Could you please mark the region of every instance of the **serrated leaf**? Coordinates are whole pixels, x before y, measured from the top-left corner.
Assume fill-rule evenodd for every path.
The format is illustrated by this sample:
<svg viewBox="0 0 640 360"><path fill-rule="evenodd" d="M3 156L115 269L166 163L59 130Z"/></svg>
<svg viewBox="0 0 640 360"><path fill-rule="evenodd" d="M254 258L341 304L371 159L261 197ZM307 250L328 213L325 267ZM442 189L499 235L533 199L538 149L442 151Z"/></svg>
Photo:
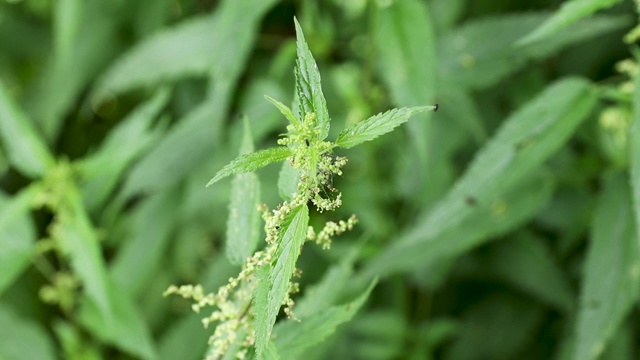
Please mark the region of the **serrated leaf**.
<svg viewBox="0 0 640 360"><path fill-rule="evenodd" d="M601 9L610 7L620 2L620 0L565 0L562 4L559 10L554 13L551 17L524 38L519 41L519 44L527 44L547 38L555 34L560 30L576 22L577 21L590 15Z"/></svg>
<svg viewBox="0 0 640 360"><path fill-rule="evenodd" d="M254 171L274 162L282 161L291 155L291 150L286 147L275 147L240 156L224 167L210 180L207 186L211 185L223 178L234 174L243 173Z"/></svg>
<svg viewBox="0 0 640 360"><path fill-rule="evenodd" d="M343 130L339 135L336 141L337 145L343 148L350 148L364 142L372 140L391 131L398 126L409 120L410 116L428 111L435 110L435 106L424 106L422 107L402 108L389 110L389 111L375 115L350 127Z"/></svg>
<svg viewBox="0 0 640 360"><path fill-rule="evenodd" d="M38 133L33 124L22 111L10 96L2 82L0 82L0 138L7 157L13 167L28 177L36 178L41 176L54 165L55 161L44 140Z"/></svg>
<svg viewBox="0 0 640 360"><path fill-rule="evenodd" d="M573 359L590 360L599 358L606 345L638 299L640 294L640 245L634 223L630 189L627 180L619 173L606 180L593 221L593 229L587 254L581 291Z"/></svg>
<svg viewBox="0 0 640 360"><path fill-rule="evenodd" d="M265 94L265 98L275 106L293 125L299 125L300 123L293 113L293 111L288 107L282 103L266 95Z"/></svg>
<svg viewBox="0 0 640 360"><path fill-rule="evenodd" d="M160 91L151 99L137 108L115 128L111 131L105 141L96 152L80 161L78 165L83 179L83 197L86 206L89 211L95 210L102 206L119 181L124 171L130 163L154 141L158 139L159 133L151 129L151 124L168 100L170 94L166 91Z"/></svg>
<svg viewBox="0 0 640 360"><path fill-rule="evenodd" d="M302 30L298 21L294 18L297 40L297 53L296 66L294 72L296 80L296 89L299 101L299 116L302 120L307 113L315 113L317 125L320 131L319 136L320 140L324 140L328 135L330 124L330 120L325 98L322 92L320 74L317 65L305 40Z"/></svg>
<svg viewBox="0 0 640 360"><path fill-rule="evenodd" d="M0 237L0 275L0 294L2 294L13 282L30 264L30 260L35 254L36 231L32 221L29 217L29 211L33 201L40 191L37 186L32 186L23 190L11 198L7 198L4 194L0 194Z"/></svg>
<svg viewBox="0 0 640 360"><path fill-rule="evenodd" d="M294 321L287 321L280 324L273 330L276 335L275 341L278 351L283 359L296 359L306 349L321 342L335 331L340 324L350 321L366 301L375 285L377 281L374 280L362 294L361 294L353 301L343 305L330 307L300 322Z"/></svg>
<svg viewBox="0 0 640 360"><path fill-rule="evenodd" d="M39 323L29 319L20 317L15 311L1 304L0 305L0 359L28 359L53 360L58 358L55 346L47 331Z"/></svg>
<svg viewBox="0 0 640 360"><path fill-rule="evenodd" d="M257 207L260 201L260 183L256 174L252 173L236 174L232 180L231 195L231 200L229 206L229 216L227 221L226 244L226 253L227 257L232 264L241 265L253 253L258 242L259 232L258 225L260 217ZM253 144L248 120L244 118L244 133L240 153L240 155L247 154L253 151Z"/></svg>
<svg viewBox="0 0 640 360"><path fill-rule="evenodd" d="M352 259L348 260L333 266L325 272L320 282L308 287L305 291L305 295L297 302L294 310L296 317L303 320L329 307L339 296L341 291L349 281L353 273Z"/></svg>
<svg viewBox="0 0 640 360"><path fill-rule="evenodd" d="M259 281L254 300L254 314L256 321L256 352L260 360L269 340L277 316L287 293L290 281L296 267L297 260L306 237L309 220L309 211L307 205L302 205L290 211L280 226L280 234L277 241L278 247L274 256L276 262L272 265L265 265L258 276Z"/></svg>
<svg viewBox="0 0 640 360"><path fill-rule="evenodd" d="M417 256L428 256L433 250L417 250L430 248L432 241L434 247L449 246L448 244L437 245L435 241L451 230L457 228L477 210L470 203L489 205L497 201L518 184L523 183L571 136L581 122L586 119L595 104L596 96L586 81L575 78L569 78L555 83L513 115L505 122L497 133L476 156L466 172L442 200L435 205L430 211L420 216L414 227L400 236L399 240L368 264L365 271L372 275L393 272L394 268L405 269L412 263L404 255L415 260Z"/></svg>

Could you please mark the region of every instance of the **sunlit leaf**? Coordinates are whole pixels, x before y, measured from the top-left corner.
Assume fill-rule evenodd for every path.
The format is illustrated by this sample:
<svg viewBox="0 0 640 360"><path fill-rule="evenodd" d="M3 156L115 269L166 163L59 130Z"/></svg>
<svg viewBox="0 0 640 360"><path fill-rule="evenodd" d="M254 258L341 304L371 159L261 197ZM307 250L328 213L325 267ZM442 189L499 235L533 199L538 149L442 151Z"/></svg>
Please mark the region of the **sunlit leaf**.
<svg viewBox="0 0 640 360"><path fill-rule="evenodd" d="M210 180L207 186L211 185L223 178L232 175L240 173L245 173L257 170L271 163L276 162L283 161L292 154L290 149L286 147L275 147L240 156L224 167Z"/></svg>
<svg viewBox="0 0 640 360"><path fill-rule="evenodd" d="M325 139L329 133L330 121L326 101L322 92L320 74L316 63L307 44L300 26L294 17L297 39L297 52L296 67L294 71L296 80L296 87L300 108L299 115L302 120L306 114L315 113L316 118L316 122L320 131L319 136L321 140Z"/></svg>
<svg viewBox="0 0 640 360"><path fill-rule="evenodd" d="M372 140L391 131L408 120L413 115L428 111L437 110L436 106L425 106L421 107L405 108L394 109L378 114L347 128L340 133L336 141L337 145L344 148L350 148L364 142Z"/></svg>

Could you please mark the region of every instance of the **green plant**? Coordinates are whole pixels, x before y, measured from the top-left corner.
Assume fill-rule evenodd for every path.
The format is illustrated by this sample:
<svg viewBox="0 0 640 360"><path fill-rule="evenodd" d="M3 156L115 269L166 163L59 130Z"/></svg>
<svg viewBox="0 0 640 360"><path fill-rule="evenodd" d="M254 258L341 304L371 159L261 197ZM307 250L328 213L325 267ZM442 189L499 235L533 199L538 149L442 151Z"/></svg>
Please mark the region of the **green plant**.
<svg viewBox="0 0 640 360"><path fill-rule="evenodd" d="M227 176L254 171L271 163L287 160L278 184L284 184L280 190L286 200L271 212L264 204L260 208L263 214L266 248L240 261L243 265L240 274L215 293L204 294L201 285L172 286L164 294L177 294L195 301L193 308L197 313L205 306L214 306L218 309L202 320L204 324L218 323L214 333L209 340L210 348L207 359L218 359L236 353L238 358L244 358L249 347L254 346L258 358L272 357L278 351L291 352L286 344L277 351L271 338L273 327L282 305L286 316L299 322L293 311L294 301L291 296L299 291L298 284L291 279L300 276L295 264L306 241L314 241L325 249L329 249L333 237L353 228L357 221L355 215L337 223L329 220L319 232L309 225L309 203L313 204L319 212L332 211L340 207L342 194L333 186L333 175L340 176L348 158L333 155L335 148L347 149L381 136L407 121L412 115L431 110L437 111L438 105L395 109L371 117L343 130L334 142L326 141L330 126L330 117L322 90L319 70L305 40L298 21L294 19L297 37L297 55L295 72L297 103L297 116L289 107L270 97L265 97L288 119L287 131L278 141L279 147L243 154L219 171L207 185L211 185ZM250 208L256 201L257 177L239 175L234 180L227 244L227 252L240 253L254 250L257 234L251 230L253 215ZM296 344L295 351L300 352L334 331L336 325L352 317L372 289L373 284L346 310L340 311L328 318L325 313L322 326L315 324L311 331L299 333L297 341L306 345ZM251 145L249 125L245 118L245 136L241 153L250 151ZM295 184L293 194L289 184ZM229 260L239 261L238 256ZM313 322L314 318L302 320Z"/></svg>

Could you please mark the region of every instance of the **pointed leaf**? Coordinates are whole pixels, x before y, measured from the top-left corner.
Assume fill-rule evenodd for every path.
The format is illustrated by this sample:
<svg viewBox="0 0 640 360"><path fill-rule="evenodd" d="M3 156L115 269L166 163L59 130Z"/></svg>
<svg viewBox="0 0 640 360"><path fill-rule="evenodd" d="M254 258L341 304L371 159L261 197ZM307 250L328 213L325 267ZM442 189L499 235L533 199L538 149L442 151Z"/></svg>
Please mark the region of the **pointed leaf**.
<svg viewBox="0 0 640 360"><path fill-rule="evenodd" d="M286 147L275 147L240 156L224 167L210 180L207 186L211 185L223 178L234 174L243 173L254 171L274 162L282 161L291 155L291 150Z"/></svg>
<svg viewBox="0 0 640 360"><path fill-rule="evenodd" d="M296 80L296 89L299 99L299 116L302 120L307 113L315 113L317 125L320 131L319 138L323 141L327 136L329 131L330 121L326 101L322 92L320 74L317 65L305 40L302 30L298 21L294 17L297 39L297 52L296 67L294 71Z"/></svg>
<svg viewBox="0 0 640 360"><path fill-rule="evenodd" d="M41 176L55 163L54 157L49 151L45 142L39 134L33 124L22 111L10 96L2 82L0 82L0 139L12 166L25 175L34 178Z"/></svg>
<svg viewBox="0 0 640 360"><path fill-rule="evenodd" d="M591 360L599 358L607 343L617 330L639 297L640 293L640 247L634 223L630 189L627 181L620 173L606 181L594 218L592 235L585 264L576 331L577 335L572 359Z"/></svg>
<svg viewBox="0 0 640 360"><path fill-rule="evenodd" d="M278 351L284 359L294 359L299 358L300 354L306 349L321 342L335 331L340 324L350 321L366 301L375 285L376 281L374 280L363 293L351 302L343 305L330 307L300 322L290 320L276 326L274 333L276 334L275 341Z"/></svg>
<svg viewBox="0 0 640 360"><path fill-rule="evenodd" d="M347 128L340 133L336 141L337 145L344 148L350 148L364 142L372 140L391 131L398 126L409 120L410 117L416 114L437 109L437 106L424 106L422 107L404 108L394 109L378 114Z"/></svg>
<svg viewBox="0 0 640 360"><path fill-rule="evenodd" d="M307 205L302 205L290 211L281 224L278 248L274 256L276 262L272 265L267 265L263 268L254 300L254 311L256 322L256 353L260 359L270 338L273 327L282 304L288 291L290 280L293 275L298 257L306 237L309 220L309 211Z"/></svg>
<svg viewBox="0 0 640 360"><path fill-rule="evenodd" d="M245 173L235 175L232 182L231 193L231 200L229 206L229 216L227 221L226 244L226 253L227 257L232 264L241 265L253 252L258 243L259 231L258 227L260 216L257 207L260 201L260 185L258 177L255 173ZM253 146L249 124L246 118L244 120L244 134L240 151L240 155L244 155L253 151Z"/></svg>
<svg viewBox="0 0 640 360"><path fill-rule="evenodd" d="M620 2L622 0L565 0L559 10L554 13L551 18L546 21L525 37L518 42L524 44L532 43L556 34L558 31L570 25L583 18L587 17L599 10L610 7Z"/></svg>
<svg viewBox="0 0 640 360"><path fill-rule="evenodd" d="M298 120L293 113L293 111L288 107L282 103L266 95L265 94L265 98L275 106L276 106L281 113L294 125L299 125L299 121Z"/></svg>
<svg viewBox="0 0 640 360"><path fill-rule="evenodd" d="M366 267L371 276L389 271L396 266L405 270L410 262L397 252L414 258L420 254L428 255L431 251L417 251L418 248L429 247L429 243L441 238L446 232L457 228L476 211L475 203L485 206L498 200L517 184L525 182L571 135L590 112L595 104L595 95L587 81L574 78L560 81L551 86L505 122L497 133L477 155L463 176L444 198L429 211L421 216L414 227L402 236L400 240Z"/></svg>

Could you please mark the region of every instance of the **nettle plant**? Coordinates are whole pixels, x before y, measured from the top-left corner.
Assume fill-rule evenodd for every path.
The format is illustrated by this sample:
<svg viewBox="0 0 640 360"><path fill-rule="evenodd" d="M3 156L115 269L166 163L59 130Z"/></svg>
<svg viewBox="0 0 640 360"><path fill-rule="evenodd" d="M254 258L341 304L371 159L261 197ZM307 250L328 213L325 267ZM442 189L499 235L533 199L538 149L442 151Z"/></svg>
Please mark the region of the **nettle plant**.
<svg viewBox="0 0 640 360"><path fill-rule="evenodd" d="M307 45L298 22L294 19L297 36L297 58L295 71L297 100L297 117L290 108L278 101L266 96L288 120L287 131L278 141L279 146L251 153L251 142L246 120L244 138L240 156L221 169L206 186L211 185L228 176L235 175L233 186L227 237L227 255L232 262L243 263L239 274L216 292L205 294L201 285L171 286L164 294L177 294L194 301L192 308L197 312L210 305L216 309L203 320L204 325L217 324L209 343L208 359L230 358L234 355L238 358L244 358L253 346L256 358L271 358L279 351L293 353L287 347L295 347L296 352L319 341L333 332L337 325L350 319L368 296L373 284L357 299L347 306L330 308L314 317L298 320L293 311L294 301L291 296L299 290L298 284L291 279L301 276L296 263L305 242L315 242L325 249L329 249L333 237L353 228L357 221L355 215L336 223L329 220L319 232L309 225L309 203L320 212L333 211L341 206L341 193L333 187L332 180L335 175L341 175L348 158L334 155L335 148L348 149L389 132L417 113L437 110L438 105L393 109L371 117L343 130L334 142L326 140L330 126L330 118L321 86L321 78L315 61ZM254 204L251 200L257 198L259 186L254 171L269 164L286 160L279 183L295 183L292 196L284 195L285 201L272 210L260 204L257 209L247 209L246 204ZM263 212L266 248L245 258L238 255L253 251L256 235L251 232L252 213ZM276 336L272 336L277 316L284 305L284 314L294 323L311 324L297 328L289 326ZM286 334L296 335L296 341Z"/></svg>

